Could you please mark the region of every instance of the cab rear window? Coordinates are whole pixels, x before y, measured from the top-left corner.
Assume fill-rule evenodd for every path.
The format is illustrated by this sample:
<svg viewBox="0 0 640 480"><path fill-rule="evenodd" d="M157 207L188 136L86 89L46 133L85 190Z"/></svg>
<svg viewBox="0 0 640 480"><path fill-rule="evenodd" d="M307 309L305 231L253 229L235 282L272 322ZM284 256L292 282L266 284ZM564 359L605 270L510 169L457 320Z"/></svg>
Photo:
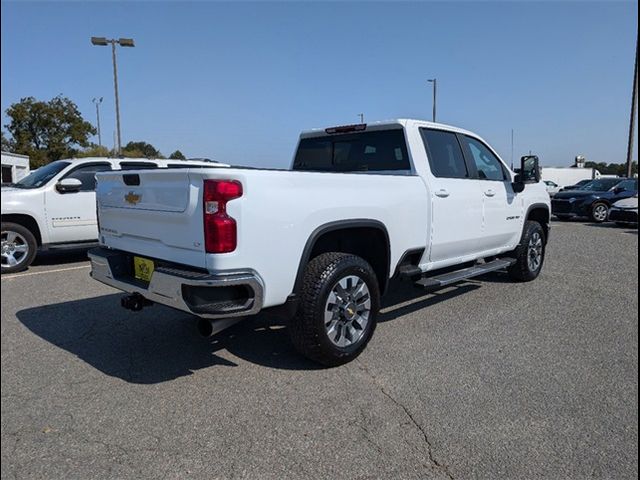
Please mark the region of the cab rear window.
<svg viewBox="0 0 640 480"><path fill-rule="evenodd" d="M394 171L411 170L403 130L398 129L347 134L343 134L301 139L293 166L293 170L331 172L384 171Z"/></svg>

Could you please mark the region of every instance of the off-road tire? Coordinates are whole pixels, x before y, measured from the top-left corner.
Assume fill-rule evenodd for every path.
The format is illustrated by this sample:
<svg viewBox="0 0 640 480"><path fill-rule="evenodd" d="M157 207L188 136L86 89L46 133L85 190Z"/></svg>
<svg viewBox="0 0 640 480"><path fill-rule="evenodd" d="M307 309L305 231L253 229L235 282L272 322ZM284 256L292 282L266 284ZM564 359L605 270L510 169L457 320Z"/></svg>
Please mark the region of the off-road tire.
<svg viewBox="0 0 640 480"><path fill-rule="evenodd" d="M518 246L512 254L516 261L508 270L509 275L512 280L520 282L527 282L536 279L540 273L543 267L546 250L546 239L544 230L541 224L535 221L526 221L524 227L521 240ZM529 259L531 243L536 237L537 234L542 241L541 250L541 256L539 265L536 269L532 269L530 265Z"/></svg>
<svg viewBox="0 0 640 480"><path fill-rule="evenodd" d="M380 306L380 294L378 280L371 266L363 259L355 255L336 252L322 254L312 259L305 269L300 295L300 304L297 314L290 323L288 330L293 344L300 353L310 359L323 365L332 367L344 364L356 358L365 348L372 336L376 326L377 316ZM325 325L325 312L329 295L336 284L349 275L355 275L364 281L368 289L371 303L368 322L360 339L348 347L339 347L330 341Z"/></svg>

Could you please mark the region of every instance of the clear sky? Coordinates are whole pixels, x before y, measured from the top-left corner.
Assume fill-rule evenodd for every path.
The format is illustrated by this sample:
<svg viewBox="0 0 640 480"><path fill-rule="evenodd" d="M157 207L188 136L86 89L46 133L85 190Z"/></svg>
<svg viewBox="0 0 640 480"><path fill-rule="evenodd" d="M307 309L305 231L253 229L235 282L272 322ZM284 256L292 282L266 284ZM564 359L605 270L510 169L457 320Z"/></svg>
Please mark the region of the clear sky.
<svg viewBox="0 0 640 480"><path fill-rule="evenodd" d="M202 156L237 164L279 167L289 164L299 130L356 122L361 112L367 121L403 117L431 119L431 90L427 78L438 78L438 120L475 131L486 138L509 162L511 129L515 130L515 157L530 151L539 155L543 165L569 165L578 153L592 161L625 162L638 14L637 2L450 3L359 3L71 2L1 2L1 111L25 95L47 100L60 93L73 99L87 119L96 123L92 97L104 96L102 110L103 142L113 145L114 107L110 49L90 45L90 36L133 37L137 47L118 50L123 143L138 139L152 143L166 155L178 148L188 156Z"/></svg>

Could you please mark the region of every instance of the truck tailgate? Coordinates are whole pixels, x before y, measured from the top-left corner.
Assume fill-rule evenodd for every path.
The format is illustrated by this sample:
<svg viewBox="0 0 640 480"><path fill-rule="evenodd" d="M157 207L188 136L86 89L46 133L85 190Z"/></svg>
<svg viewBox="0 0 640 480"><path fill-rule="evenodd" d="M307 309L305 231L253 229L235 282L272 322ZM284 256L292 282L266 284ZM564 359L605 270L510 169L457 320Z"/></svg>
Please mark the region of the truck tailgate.
<svg viewBox="0 0 640 480"><path fill-rule="evenodd" d="M205 267L205 255L203 241L203 218L199 184L194 184L190 176L190 169L159 169L139 171L114 171L97 174L97 195L100 237L101 243L109 247L143 255L199 267Z"/></svg>

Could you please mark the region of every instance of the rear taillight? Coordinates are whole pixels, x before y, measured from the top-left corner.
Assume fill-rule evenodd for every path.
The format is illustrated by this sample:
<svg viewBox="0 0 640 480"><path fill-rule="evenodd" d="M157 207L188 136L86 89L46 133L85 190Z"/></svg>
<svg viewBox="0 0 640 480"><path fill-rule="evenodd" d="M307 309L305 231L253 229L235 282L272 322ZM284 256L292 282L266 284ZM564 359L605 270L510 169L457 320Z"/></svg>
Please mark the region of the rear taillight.
<svg viewBox="0 0 640 480"><path fill-rule="evenodd" d="M234 180L204 180L203 196L205 249L207 253L226 253L234 251L237 245L237 225L235 220L226 213L226 206L228 201L241 197L243 193L242 184Z"/></svg>

